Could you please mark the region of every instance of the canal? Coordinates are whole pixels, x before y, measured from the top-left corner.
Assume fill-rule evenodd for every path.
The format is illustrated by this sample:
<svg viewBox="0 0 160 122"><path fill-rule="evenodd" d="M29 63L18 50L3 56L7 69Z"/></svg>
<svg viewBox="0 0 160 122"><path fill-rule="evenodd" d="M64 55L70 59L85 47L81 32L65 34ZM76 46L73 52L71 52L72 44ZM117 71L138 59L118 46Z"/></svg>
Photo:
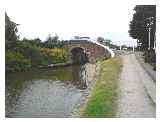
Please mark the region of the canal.
<svg viewBox="0 0 160 122"><path fill-rule="evenodd" d="M5 107L6 117L18 117L23 118L23 117L27 118L34 117L51 117L49 118L55 117L53 118L60 117L72 117L75 110L75 109L79 109L79 105L84 102L84 95L93 81L93 78L95 74L96 68L95 64L90 64L88 63L84 65L76 65L64 67L60 67L49 69L44 69L33 71L21 73L16 73L8 74L6 75L5 102L6 106Z"/></svg>

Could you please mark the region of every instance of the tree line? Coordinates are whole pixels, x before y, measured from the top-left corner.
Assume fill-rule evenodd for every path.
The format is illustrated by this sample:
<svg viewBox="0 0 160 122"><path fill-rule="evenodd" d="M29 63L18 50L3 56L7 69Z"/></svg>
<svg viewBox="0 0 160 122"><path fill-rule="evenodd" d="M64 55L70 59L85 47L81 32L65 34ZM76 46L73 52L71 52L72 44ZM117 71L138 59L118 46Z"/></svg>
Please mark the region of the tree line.
<svg viewBox="0 0 160 122"><path fill-rule="evenodd" d="M136 5L134 9L135 10L135 14L134 12L132 20L130 23L129 27L130 27L129 31L129 35L133 38L138 40L138 44L141 49L146 50L148 49L149 45L149 28L151 28L150 34L151 48L152 50L154 46L154 42L156 37L155 32L156 34L156 5Z"/></svg>
<svg viewBox="0 0 160 122"><path fill-rule="evenodd" d="M60 40L58 35L54 35L53 37L50 33L44 42L38 38L32 39L28 39L26 38L20 39L18 33L18 29L17 27L21 25L11 21L6 12L5 15L5 47L6 53L5 57L6 61L6 71L9 72L25 71L29 70L33 68L39 67L41 65L46 65L60 63L64 63L68 61L68 55L66 50L64 47L64 40ZM98 36L97 41L102 44L111 47L109 48L114 48L118 49L119 48L118 46L113 44L110 39L104 39L103 37L99 37ZM75 35L75 39L79 39L78 35L77 38Z"/></svg>
<svg viewBox="0 0 160 122"><path fill-rule="evenodd" d="M137 39L138 43L138 48L140 48L143 52L144 50L144 58L145 62L150 63L152 66L153 64L153 69L156 70L156 55L155 51L156 41L156 5L136 5L134 9L135 10L135 14L134 12L132 20L130 23L129 28L130 26L129 33L129 34L132 38Z"/></svg>
<svg viewBox="0 0 160 122"><path fill-rule="evenodd" d="M17 26L19 26L19 24L14 23L16 22L11 21L6 12L5 14L5 49L6 53L5 56L6 68L6 72L10 72L25 71L35 68L41 65L45 65L59 63L63 63L67 62L68 58L68 55L66 50L64 49L63 44L63 40L59 40L59 39L58 35L53 36L49 35L46 40L47 41L42 42L39 38L32 39L22 38L24 39L19 39L19 35L17 33L18 31Z"/></svg>
<svg viewBox="0 0 160 122"><path fill-rule="evenodd" d="M119 46L116 45L112 43L113 42L109 39L105 39L102 37L98 37L96 41L100 43L113 49L119 49Z"/></svg>

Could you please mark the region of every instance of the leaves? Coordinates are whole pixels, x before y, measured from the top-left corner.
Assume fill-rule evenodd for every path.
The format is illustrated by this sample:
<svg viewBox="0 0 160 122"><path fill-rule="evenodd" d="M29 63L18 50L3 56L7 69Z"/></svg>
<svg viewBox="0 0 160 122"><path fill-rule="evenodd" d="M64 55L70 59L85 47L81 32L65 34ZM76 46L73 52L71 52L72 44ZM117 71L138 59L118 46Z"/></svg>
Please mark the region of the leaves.
<svg viewBox="0 0 160 122"><path fill-rule="evenodd" d="M156 27L156 6L154 5L138 5L134 8L135 12L133 15L133 18L131 22L130 21L130 26L129 35L135 39L137 39L140 41L137 43L142 43L141 47L144 48L148 48L148 37L149 39L148 35L149 31L148 31L149 29L147 28L151 27L151 47L153 47L155 37ZM148 26L148 24L151 24L149 23L153 23L152 25ZM151 18L153 19L148 19Z"/></svg>
<svg viewBox="0 0 160 122"><path fill-rule="evenodd" d="M9 48L13 48L15 45L15 43L18 37L17 35L18 29L17 28L17 24L10 20L10 19L7 14L6 12L5 15L5 38L6 48L8 49Z"/></svg>

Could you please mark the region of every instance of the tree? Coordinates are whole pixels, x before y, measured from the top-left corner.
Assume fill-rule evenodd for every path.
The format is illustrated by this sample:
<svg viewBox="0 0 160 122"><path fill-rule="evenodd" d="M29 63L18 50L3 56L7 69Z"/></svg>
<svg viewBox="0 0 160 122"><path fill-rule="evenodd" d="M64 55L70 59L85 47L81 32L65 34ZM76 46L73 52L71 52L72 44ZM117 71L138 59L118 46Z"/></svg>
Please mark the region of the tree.
<svg viewBox="0 0 160 122"><path fill-rule="evenodd" d="M45 42L43 43L44 47L49 48L54 48L56 46L58 39L57 41L58 37L52 37L51 34L49 34Z"/></svg>
<svg viewBox="0 0 160 122"><path fill-rule="evenodd" d="M104 43L105 39L102 37L98 37L97 39L97 43L98 42L102 44Z"/></svg>
<svg viewBox="0 0 160 122"><path fill-rule="evenodd" d="M109 48L111 44L111 40L107 39L104 40L104 45L109 46Z"/></svg>
<svg viewBox="0 0 160 122"><path fill-rule="evenodd" d="M128 47L126 45L122 45L121 48L123 49Z"/></svg>
<svg viewBox="0 0 160 122"><path fill-rule="evenodd" d="M35 45L40 47L42 44L41 40L39 38L31 39L23 38L23 40L20 40L23 42L27 44L27 43L31 45Z"/></svg>
<svg viewBox="0 0 160 122"><path fill-rule="evenodd" d="M6 12L5 15L5 38L6 48L8 49L9 48L13 48L15 46L16 42L16 41L18 38L17 34L18 30L17 27L18 23L17 25L16 23L11 21Z"/></svg>
<svg viewBox="0 0 160 122"><path fill-rule="evenodd" d="M38 38L34 38L36 39L33 39L33 41L37 46L41 46L42 41Z"/></svg>
<svg viewBox="0 0 160 122"><path fill-rule="evenodd" d="M135 12L133 15L133 18L131 22L130 21L130 26L129 35L135 39L137 39L139 44L141 44L141 48L146 49L148 48L148 44L149 36L148 38L149 32L149 27L148 25L152 23L154 24L150 25L151 31L151 46L153 49L154 44L156 28L156 6L154 5L138 5L134 8Z"/></svg>
<svg viewBox="0 0 160 122"><path fill-rule="evenodd" d="M63 42L61 39L60 41L58 35L52 36L50 35L52 34L49 34L46 40L42 45L42 47L51 48L55 48L56 47L60 48L63 47Z"/></svg>

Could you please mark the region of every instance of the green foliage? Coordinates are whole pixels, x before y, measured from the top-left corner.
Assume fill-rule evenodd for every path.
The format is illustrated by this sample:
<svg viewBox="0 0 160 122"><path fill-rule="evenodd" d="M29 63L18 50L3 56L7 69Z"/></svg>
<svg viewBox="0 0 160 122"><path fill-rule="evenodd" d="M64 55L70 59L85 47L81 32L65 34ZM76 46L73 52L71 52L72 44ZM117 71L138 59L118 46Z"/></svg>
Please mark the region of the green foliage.
<svg viewBox="0 0 160 122"><path fill-rule="evenodd" d="M18 31L17 26L19 24L17 24L10 20L10 19L7 14L6 12L5 15L5 37L6 49L11 48L13 48L15 45L15 43L18 37L17 34Z"/></svg>
<svg viewBox="0 0 160 122"><path fill-rule="evenodd" d="M113 42L109 39L105 39L102 37L98 37L97 39L97 43L98 42L106 46L109 46L110 48L114 48L118 49L120 47L112 43Z"/></svg>
<svg viewBox="0 0 160 122"><path fill-rule="evenodd" d="M98 42L102 44L104 43L105 39L102 37L98 37L97 39L97 43Z"/></svg>
<svg viewBox="0 0 160 122"><path fill-rule="evenodd" d="M26 59L23 55L18 52L13 51L9 50L6 52L5 59L6 57L6 70L10 72L19 71L25 71L29 69L30 69L31 65L31 64L30 60Z"/></svg>
<svg viewBox="0 0 160 122"><path fill-rule="evenodd" d="M58 40L59 37L56 35L52 37L50 34L46 42L42 43L40 39L38 38L32 39L28 39L24 38L23 40L17 40L18 38L18 36L16 35L18 31L17 28L17 24L11 21L5 12L5 31L6 57L6 71L8 72L23 71L28 70L34 67L38 67L40 65L46 65L58 63L63 63L67 62L68 58L66 51L62 48L63 46L63 41Z"/></svg>
<svg viewBox="0 0 160 122"><path fill-rule="evenodd" d="M129 48L125 45L122 45L121 47L122 49L127 48Z"/></svg>
<svg viewBox="0 0 160 122"><path fill-rule="evenodd" d="M63 46L63 41L58 39L60 38L56 35L54 36L49 35L46 40L42 45L42 47L47 48L62 48Z"/></svg>
<svg viewBox="0 0 160 122"><path fill-rule="evenodd" d="M154 51L146 51L145 50L144 55L145 62L150 63L156 63L156 55Z"/></svg>
<svg viewBox="0 0 160 122"><path fill-rule="evenodd" d="M110 43L110 48L119 49L119 46L118 46L114 44Z"/></svg>
<svg viewBox="0 0 160 122"><path fill-rule="evenodd" d="M130 36L134 38L134 39L138 39L138 43L142 44L141 45L141 48L145 49L148 48L148 37L149 29L148 29L150 26L151 30L151 47L153 47L155 38L156 26L156 6L154 5L138 5L134 8L135 12L136 13L134 13L132 21L130 23L130 28L129 32ZM151 23L152 23L154 24L151 25L147 25Z"/></svg>
<svg viewBox="0 0 160 122"><path fill-rule="evenodd" d="M109 46L109 48L111 44L111 40L109 39L105 39L104 41L104 45Z"/></svg>
<svg viewBox="0 0 160 122"><path fill-rule="evenodd" d="M32 66L35 66L40 65L41 60L40 47L39 47L35 44L29 43L31 42L23 41L17 41L16 46L14 49L15 51L20 53L25 57L31 61Z"/></svg>
<svg viewBox="0 0 160 122"><path fill-rule="evenodd" d="M100 63L99 61L98 63L100 66L100 71L99 76L94 87L88 102L82 114L82 117L97 118L114 117L116 111L116 107L117 91L116 92L117 86L117 80L120 72L121 66L121 60L118 58L112 58L114 59L107 60Z"/></svg>
<svg viewBox="0 0 160 122"><path fill-rule="evenodd" d="M26 43L29 43L31 45L41 46L42 44L41 40L39 38L31 39L30 40L26 38L22 38L24 39L22 41Z"/></svg>
<svg viewBox="0 0 160 122"><path fill-rule="evenodd" d="M153 66L153 70L156 70L156 55L155 51L151 50L150 51L148 50L144 52L143 57L144 55L144 60L145 62L151 64L149 65Z"/></svg>
<svg viewBox="0 0 160 122"><path fill-rule="evenodd" d="M67 62L68 58L68 56L65 50L66 49L60 48L56 48L52 49L46 48L42 48L41 50L41 54L43 58L41 63L43 64L41 65L54 64L59 63L63 63Z"/></svg>
<svg viewBox="0 0 160 122"><path fill-rule="evenodd" d="M65 49L61 48L52 48L54 49L46 48L42 48L36 44L31 41L33 40L29 40L25 39L26 40L16 41L16 46L12 50L8 50L6 53L6 59L7 71L24 71L32 67L37 67L41 65L46 65L59 63L63 63L67 62L68 58L67 51ZM29 61L30 66L26 68L25 64L26 60ZM22 65L23 63L24 65L24 66ZM14 63L14 67L13 65Z"/></svg>

